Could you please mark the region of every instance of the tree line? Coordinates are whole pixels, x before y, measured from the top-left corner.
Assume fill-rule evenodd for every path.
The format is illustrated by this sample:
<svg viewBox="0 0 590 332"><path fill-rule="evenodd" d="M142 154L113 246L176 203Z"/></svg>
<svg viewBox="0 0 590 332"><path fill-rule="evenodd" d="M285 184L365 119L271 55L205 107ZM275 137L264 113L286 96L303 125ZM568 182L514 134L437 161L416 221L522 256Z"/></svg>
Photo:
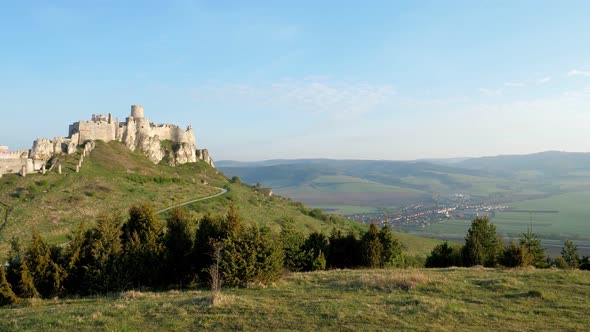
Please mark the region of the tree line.
<svg viewBox="0 0 590 332"><path fill-rule="evenodd" d="M276 280L286 271L311 271L332 268L351 268L360 267L377 268L403 265L402 248L389 227L379 228L372 223L367 233L360 237L352 232L345 234L335 228L329 236L316 231L308 235L297 231L294 220L283 220L280 234L276 234L266 227L259 227L243 221L233 205L227 214L219 216L207 215L197 221L185 209L175 209L162 223L151 204L131 206L127 220L119 215L104 215L98 218L95 227L87 229L83 223L74 231L67 245L50 245L35 231L28 246L13 238L8 263L0 268L0 305L12 304L27 298L48 298L71 295L94 295L133 289L154 289L181 288L194 285L221 284L228 287L241 287L258 283L268 283Z"/></svg>
<svg viewBox="0 0 590 332"><path fill-rule="evenodd" d="M529 228L526 233L522 234L518 241L511 241L507 246L497 233L496 228L487 217L477 217L472 223L466 235L464 245L451 245L447 242L437 245L426 259L425 267L475 266L479 265L490 267L500 266L509 267L520 267L533 266L539 268L545 268L554 267L566 269L581 269L590 270L590 257L586 256L581 257L577 251L577 247L571 240L566 240L562 249L560 257L553 258L545 255L545 250L542 246L540 238Z"/></svg>

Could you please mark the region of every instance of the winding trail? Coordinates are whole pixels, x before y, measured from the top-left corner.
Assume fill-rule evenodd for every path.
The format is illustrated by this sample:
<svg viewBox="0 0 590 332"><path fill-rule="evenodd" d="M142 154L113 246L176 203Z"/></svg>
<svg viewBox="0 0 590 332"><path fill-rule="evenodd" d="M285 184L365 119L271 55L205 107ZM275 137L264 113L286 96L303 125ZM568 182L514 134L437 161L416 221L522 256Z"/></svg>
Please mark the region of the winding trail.
<svg viewBox="0 0 590 332"><path fill-rule="evenodd" d="M227 190L223 188L215 187L211 187L217 189L221 192L214 195L209 196L196 199L179 204L172 206L166 208L155 212L157 213L155 214L160 214L175 208L191 204L197 202L211 199L217 197L218 197L227 193Z"/></svg>

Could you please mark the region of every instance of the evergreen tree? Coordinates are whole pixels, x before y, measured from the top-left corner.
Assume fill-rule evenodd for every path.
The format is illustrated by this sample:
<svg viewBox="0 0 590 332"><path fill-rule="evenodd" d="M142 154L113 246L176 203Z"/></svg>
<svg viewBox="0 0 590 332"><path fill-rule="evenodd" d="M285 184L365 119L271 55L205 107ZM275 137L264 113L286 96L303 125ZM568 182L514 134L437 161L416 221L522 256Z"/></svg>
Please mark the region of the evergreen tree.
<svg viewBox="0 0 590 332"><path fill-rule="evenodd" d="M122 259L123 266L133 286L138 287L146 286L151 287L157 286L162 281L161 276L164 260L163 229L152 205L148 204L142 204L131 207L128 221L123 226L123 243L124 251Z"/></svg>
<svg viewBox="0 0 590 332"><path fill-rule="evenodd" d="M305 253L303 247L305 243L305 238L303 233L297 231L295 228L293 219L284 219L280 235L280 240L284 253L284 268L292 272L302 271L305 267Z"/></svg>
<svg viewBox="0 0 590 332"><path fill-rule="evenodd" d="M369 230L363 237L361 241L361 247L362 261L364 266L371 268L378 268L383 266L382 262L383 250L383 246L380 239L379 234L378 228L375 223L371 223Z"/></svg>
<svg viewBox="0 0 590 332"><path fill-rule="evenodd" d="M527 255L531 257L526 259L527 263L529 261L531 262L526 264L531 264L537 267L541 267L545 266L545 248L543 248L541 244L541 240L536 234L532 232L532 226L530 226L527 231L527 233L523 233L519 241L521 246L523 246L526 250Z"/></svg>
<svg viewBox="0 0 590 332"><path fill-rule="evenodd" d="M495 225L491 224L487 217L478 217L473 220L471 226L468 231L462 251L462 259L465 266L483 265L487 267L492 267L496 265L503 251L503 243L497 234Z"/></svg>
<svg viewBox="0 0 590 332"><path fill-rule="evenodd" d="M82 222L73 234L68 245L65 250L64 257L64 286L67 292L75 292L79 290L83 271L79 263L82 257L84 248L85 240L84 234L85 222Z"/></svg>
<svg viewBox="0 0 590 332"><path fill-rule="evenodd" d="M25 298L38 298L41 296L35 286L35 282L34 278L27 265L26 262L22 262L20 268L19 289L19 293L20 297Z"/></svg>
<svg viewBox="0 0 590 332"><path fill-rule="evenodd" d="M4 306L14 304L18 302L18 298L14 292L11 286L8 282L6 276L6 272L4 267L0 267L0 306Z"/></svg>
<svg viewBox="0 0 590 332"><path fill-rule="evenodd" d="M344 236L340 230L333 229L329 241L329 249L327 257L327 265L332 268L350 268L362 265L361 264L361 260L359 252L360 242L357 238L356 234L351 231L350 233Z"/></svg>
<svg viewBox="0 0 590 332"><path fill-rule="evenodd" d="M122 226L123 220L120 215L103 215L98 217L96 227L85 232L84 242L80 259L76 263L76 269L79 273L77 281L80 285L77 291L83 294L105 293L111 291L117 291L126 287L128 282L128 278L120 261L123 252L122 237Z"/></svg>
<svg viewBox="0 0 590 332"><path fill-rule="evenodd" d="M577 247L572 241L568 240L564 241L564 246L561 251L561 256L564 260L569 268L576 269L580 266L579 265L580 259L577 251Z"/></svg>
<svg viewBox="0 0 590 332"><path fill-rule="evenodd" d="M167 276L168 281L177 283L188 282L191 278L191 252L193 245L193 232L191 228L191 217L185 209L174 209L167 221L167 230L165 238L167 269Z"/></svg>
<svg viewBox="0 0 590 332"><path fill-rule="evenodd" d="M326 265L325 253L329 250L329 243L328 239L324 234L317 232L312 232L308 237L304 245L304 249L307 257L306 260L306 264L305 271L310 271L321 270L325 269Z"/></svg>
<svg viewBox="0 0 590 332"><path fill-rule="evenodd" d="M221 241L223 240L222 219L207 214L200 221L196 233L191 257L192 263L195 267L196 273L203 282L208 282L210 276L208 271L210 266L213 264L214 244L221 245Z"/></svg>
<svg viewBox="0 0 590 332"><path fill-rule="evenodd" d="M394 236L390 226L386 225L381 228L379 233L379 237L382 247L381 263L383 267L401 266L402 260L402 252L400 243Z"/></svg>
<svg viewBox="0 0 590 332"><path fill-rule="evenodd" d="M451 246L446 240L445 242L434 247L430 254L427 258L425 263L425 267L430 268L438 268L456 266L462 266L461 257L461 246Z"/></svg>

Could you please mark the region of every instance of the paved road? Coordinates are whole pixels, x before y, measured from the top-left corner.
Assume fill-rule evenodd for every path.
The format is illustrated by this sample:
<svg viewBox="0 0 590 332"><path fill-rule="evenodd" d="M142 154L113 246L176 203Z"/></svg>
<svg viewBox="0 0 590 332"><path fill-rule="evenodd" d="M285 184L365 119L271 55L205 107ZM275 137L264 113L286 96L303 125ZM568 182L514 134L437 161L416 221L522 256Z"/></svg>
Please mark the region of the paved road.
<svg viewBox="0 0 590 332"><path fill-rule="evenodd" d="M191 204L197 202L206 200L214 198L225 194L227 191L226 189L217 187L212 187L219 190L220 192L214 195L209 196L189 201L169 207L155 212L157 213L155 214L160 214L175 208Z"/></svg>

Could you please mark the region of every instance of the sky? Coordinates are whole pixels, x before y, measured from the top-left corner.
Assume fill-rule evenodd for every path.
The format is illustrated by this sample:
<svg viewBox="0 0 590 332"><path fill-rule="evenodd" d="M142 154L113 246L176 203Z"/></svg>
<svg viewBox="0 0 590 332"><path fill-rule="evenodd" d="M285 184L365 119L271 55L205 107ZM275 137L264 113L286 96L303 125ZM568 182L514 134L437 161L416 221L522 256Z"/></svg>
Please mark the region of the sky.
<svg viewBox="0 0 590 332"><path fill-rule="evenodd" d="M385 159L400 160L531 153L549 150L590 152L590 2L584 1L243 1L119 1L0 1L0 143L13 149L30 149L33 139L68 135L68 123L90 119L92 113L110 113L124 120L132 104L143 104L146 116L156 123L171 123L194 127L198 148L208 148L214 160L260 160L282 158Z"/></svg>

